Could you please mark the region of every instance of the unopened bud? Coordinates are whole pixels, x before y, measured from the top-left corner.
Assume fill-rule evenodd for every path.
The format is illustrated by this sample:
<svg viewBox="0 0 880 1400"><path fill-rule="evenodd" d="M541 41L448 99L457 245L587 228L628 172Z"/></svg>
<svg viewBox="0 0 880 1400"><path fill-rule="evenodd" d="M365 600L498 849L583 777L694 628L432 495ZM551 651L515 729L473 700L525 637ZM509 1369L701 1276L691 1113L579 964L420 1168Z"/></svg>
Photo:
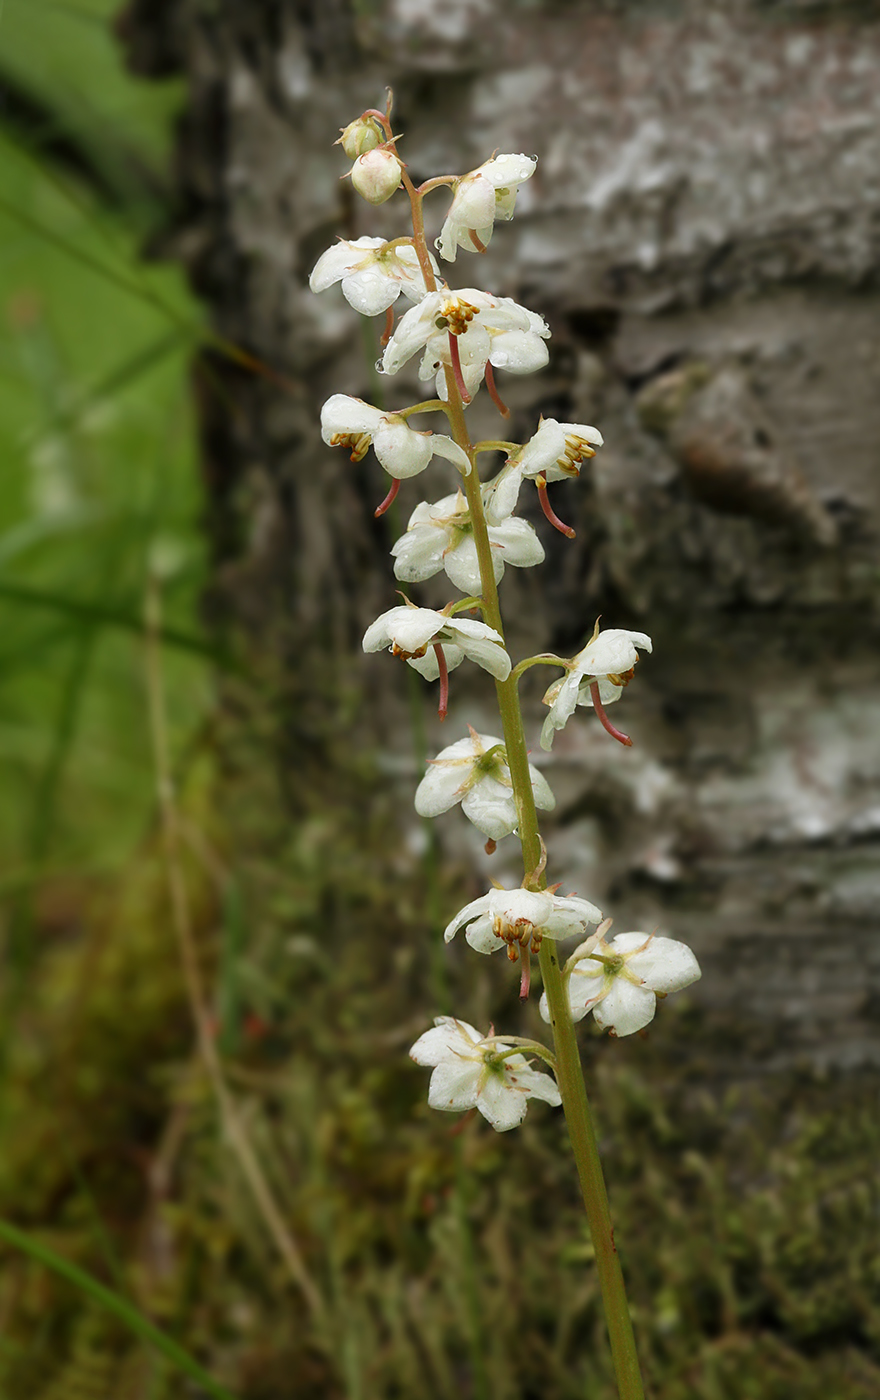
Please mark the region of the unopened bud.
<svg viewBox="0 0 880 1400"><path fill-rule="evenodd" d="M378 205L388 200L401 183L401 166L398 158L386 149L375 149L357 157L350 173L353 185L360 195L372 204Z"/></svg>
<svg viewBox="0 0 880 1400"><path fill-rule="evenodd" d="M384 139L383 134L373 119L361 117L344 128L340 137L335 144L341 144L346 155L352 160L375 149Z"/></svg>

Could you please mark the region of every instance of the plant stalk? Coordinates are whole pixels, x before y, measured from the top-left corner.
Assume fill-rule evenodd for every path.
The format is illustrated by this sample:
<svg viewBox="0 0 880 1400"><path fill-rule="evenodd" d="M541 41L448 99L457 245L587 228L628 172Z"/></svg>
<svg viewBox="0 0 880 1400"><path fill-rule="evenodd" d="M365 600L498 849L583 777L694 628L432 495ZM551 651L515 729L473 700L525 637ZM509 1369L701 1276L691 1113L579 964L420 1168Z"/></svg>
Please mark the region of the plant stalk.
<svg viewBox="0 0 880 1400"><path fill-rule="evenodd" d="M553 940L543 940L540 952L540 964L551 1016L558 1083L592 1239L620 1400L644 1400L644 1391L621 1265L614 1239L606 1188L567 993ZM525 874L538 869L542 853L518 689L518 678L512 674L506 681L495 681L509 768L517 808ZM469 439L462 400L453 370L446 366L449 422L454 439L467 454L472 467L464 483L480 569L484 620L505 637L474 448ZM433 289L434 279L430 277L420 196L403 173L413 210L414 242L428 287ZM544 873L538 882L541 888L547 887Z"/></svg>

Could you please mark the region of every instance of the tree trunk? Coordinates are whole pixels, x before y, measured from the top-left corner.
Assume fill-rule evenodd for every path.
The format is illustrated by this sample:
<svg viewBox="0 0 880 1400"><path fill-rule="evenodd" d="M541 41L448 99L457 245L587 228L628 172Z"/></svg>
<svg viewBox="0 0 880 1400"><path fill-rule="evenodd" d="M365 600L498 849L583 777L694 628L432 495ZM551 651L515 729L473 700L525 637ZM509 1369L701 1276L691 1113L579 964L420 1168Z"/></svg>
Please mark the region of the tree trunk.
<svg viewBox="0 0 880 1400"><path fill-rule="evenodd" d="M226 0L133 0L123 24L132 64L142 72L183 72L190 96L178 143L180 216L162 251L183 261L220 334L270 369L262 374L212 354L201 397L201 427L216 560L212 602L284 666L299 706L294 744L304 753L319 728L321 676L330 650L353 660L365 625L397 601L387 553L396 530L371 515L388 481L372 459L358 467L320 442L319 408L333 391L401 407L415 394L415 371L376 383L377 323L360 322L336 291L312 297L307 274L335 235L400 234L398 199L376 210L353 200L336 131L394 87L394 125L414 179L472 169L497 149L539 154L538 171L482 260L461 253L447 279L503 292L544 315L554 331L545 372L500 383L513 415L503 437L529 437L540 413L598 425L607 443L576 486L555 488L554 505L578 531L572 543L553 533L528 499L550 561L544 569L504 577L511 652L578 650L601 612L604 625L645 629L655 640L615 716L637 742L624 753L580 710L544 765L559 805L546 830L554 879L608 906L619 929L661 927L693 943L705 970L694 997L705 1007L766 1022L761 1061L810 1056L848 1065L880 1054L880 676L877 665L877 443L880 439L880 33L874 6L797 0L686 0L648 5L553 0ZM383 658L355 664L366 695L359 721L392 748L404 713L400 672ZM512 874L515 860L501 851L491 867L455 817L440 832L486 874ZM448 476L435 470L402 490L403 511L448 491ZM483 700L453 709L441 742L485 722ZM532 671L524 687L534 743L541 714L541 683ZM499 419L488 400L474 410L479 433L495 438ZM448 198L441 190L428 208L437 230ZM447 597L435 579L419 596L432 604ZM399 789L410 802L415 765Z"/></svg>

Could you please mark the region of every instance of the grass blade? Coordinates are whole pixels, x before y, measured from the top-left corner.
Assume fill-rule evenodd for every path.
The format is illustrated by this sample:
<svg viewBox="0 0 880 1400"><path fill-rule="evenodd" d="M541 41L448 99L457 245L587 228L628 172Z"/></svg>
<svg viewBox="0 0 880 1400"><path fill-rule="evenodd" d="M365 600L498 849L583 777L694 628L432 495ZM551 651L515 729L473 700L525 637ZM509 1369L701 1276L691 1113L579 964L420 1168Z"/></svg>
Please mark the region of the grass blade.
<svg viewBox="0 0 880 1400"><path fill-rule="evenodd" d="M183 1373L201 1385L208 1395L218 1400L236 1400L235 1396L217 1382L177 1343L145 1318L134 1307L77 1266L8 1222L0 1220L0 1239L40 1263L84 1293L124 1324L140 1339L156 1349Z"/></svg>

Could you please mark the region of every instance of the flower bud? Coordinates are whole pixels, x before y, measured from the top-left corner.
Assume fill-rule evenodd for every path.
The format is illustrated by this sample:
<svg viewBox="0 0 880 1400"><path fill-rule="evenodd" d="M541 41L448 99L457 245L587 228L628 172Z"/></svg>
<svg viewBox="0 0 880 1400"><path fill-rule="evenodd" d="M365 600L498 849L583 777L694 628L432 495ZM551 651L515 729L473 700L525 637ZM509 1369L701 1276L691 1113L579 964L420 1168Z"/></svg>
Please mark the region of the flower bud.
<svg viewBox="0 0 880 1400"><path fill-rule="evenodd" d="M341 144L346 155L352 160L374 149L382 143L383 136L374 120L368 118L360 117L342 130L341 136L335 144Z"/></svg>
<svg viewBox="0 0 880 1400"><path fill-rule="evenodd" d="M369 203L377 205L388 200L401 183L401 166L398 158L386 149L375 149L357 157L350 173L354 187Z"/></svg>

